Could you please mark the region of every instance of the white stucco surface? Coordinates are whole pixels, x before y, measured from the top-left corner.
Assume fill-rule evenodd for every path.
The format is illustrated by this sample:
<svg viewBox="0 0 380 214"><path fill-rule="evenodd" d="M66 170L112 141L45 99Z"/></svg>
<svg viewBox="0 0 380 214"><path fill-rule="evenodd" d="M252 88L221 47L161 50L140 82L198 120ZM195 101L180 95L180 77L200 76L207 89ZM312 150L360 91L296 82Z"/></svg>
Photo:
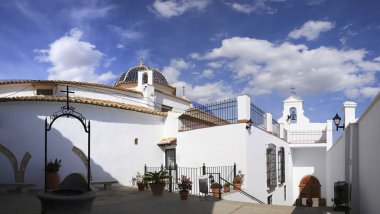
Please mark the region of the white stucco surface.
<svg viewBox="0 0 380 214"><path fill-rule="evenodd" d="M162 160L162 153L160 148L156 145L162 137L162 128L164 121L163 117L129 111L86 105L74 105L77 111L82 113L91 123L91 156L92 174L94 180L117 179L121 185L130 185L131 178L138 171L143 172L144 164L154 164ZM21 103L1 103L0 108L0 115L1 121L0 126L1 144L8 148L16 156L19 164L25 152L29 152L32 156L25 173L25 182L37 184L40 189L43 184L44 140L44 121L48 113L53 113L61 107L63 103L29 103L23 102ZM85 167L78 157L72 151L73 146L78 147L87 155L87 136L80 122L70 118L61 117L53 124L52 129L48 134L48 159L62 159L61 177L63 178L70 173L79 172L86 174ZM9 161L1 155L0 164L8 173L0 173L0 182L8 183L14 181ZM138 146L134 142L134 138L138 138Z"/></svg>

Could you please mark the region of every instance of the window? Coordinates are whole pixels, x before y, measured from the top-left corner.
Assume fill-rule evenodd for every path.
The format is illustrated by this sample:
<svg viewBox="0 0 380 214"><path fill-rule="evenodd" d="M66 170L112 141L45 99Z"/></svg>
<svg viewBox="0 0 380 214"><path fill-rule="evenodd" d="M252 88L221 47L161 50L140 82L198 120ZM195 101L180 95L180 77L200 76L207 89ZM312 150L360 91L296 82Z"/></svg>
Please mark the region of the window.
<svg viewBox="0 0 380 214"><path fill-rule="evenodd" d="M164 105L161 105L161 111L163 112L167 112L172 110L172 107Z"/></svg>
<svg viewBox="0 0 380 214"><path fill-rule="evenodd" d="M296 123L297 121L297 109L295 107L291 107L293 108L290 108L290 113L289 120L290 118L290 123Z"/></svg>
<svg viewBox="0 0 380 214"><path fill-rule="evenodd" d="M147 84L148 82L148 74L147 73L143 73L142 78L142 80L143 84Z"/></svg>
<svg viewBox="0 0 380 214"><path fill-rule="evenodd" d="M172 169L174 169L176 162L176 154L175 149L166 149L165 152L165 167L168 169L170 165Z"/></svg>
<svg viewBox="0 0 380 214"><path fill-rule="evenodd" d="M267 177L267 187L270 189L274 188L277 184L277 180L276 159L276 146L273 144L269 144L267 147L266 151Z"/></svg>
<svg viewBox="0 0 380 214"><path fill-rule="evenodd" d="M36 94L39 95L53 95L53 89L36 89Z"/></svg>
<svg viewBox="0 0 380 214"><path fill-rule="evenodd" d="M286 201L286 185L284 185L284 201Z"/></svg>
<svg viewBox="0 0 380 214"><path fill-rule="evenodd" d="M272 195L268 196L267 200L267 204L272 204Z"/></svg>
<svg viewBox="0 0 380 214"><path fill-rule="evenodd" d="M285 182L285 165L284 148L282 147L280 147L278 151L278 180L280 184L281 182L281 184Z"/></svg>

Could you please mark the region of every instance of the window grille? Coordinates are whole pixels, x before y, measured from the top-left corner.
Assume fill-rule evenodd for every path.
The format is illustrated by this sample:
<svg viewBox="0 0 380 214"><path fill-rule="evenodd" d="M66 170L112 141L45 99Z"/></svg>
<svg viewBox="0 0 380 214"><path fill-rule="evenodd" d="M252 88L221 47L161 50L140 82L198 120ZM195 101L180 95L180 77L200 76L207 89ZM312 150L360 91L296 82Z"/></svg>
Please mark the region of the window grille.
<svg viewBox="0 0 380 214"><path fill-rule="evenodd" d="M267 169L267 187L271 189L275 187L277 185L277 181L276 158L276 146L273 144L269 144L266 150Z"/></svg>
<svg viewBox="0 0 380 214"><path fill-rule="evenodd" d="M175 167L176 161L176 154L175 149L166 149L165 152L165 167L168 169L170 165L173 169Z"/></svg>
<svg viewBox="0 0 380 214"><path fill-rule="evenodd" d="M53 89L37 89L36 92L37 95L53 95Z"/></svg>
<svg viewBox="0 0 380 214"><path fill-rule="evenodd" d="M278 180L280 184L281 182L281 184L285 182L285 165L284 148L282 147L280 147L278 153Z"/></svg>

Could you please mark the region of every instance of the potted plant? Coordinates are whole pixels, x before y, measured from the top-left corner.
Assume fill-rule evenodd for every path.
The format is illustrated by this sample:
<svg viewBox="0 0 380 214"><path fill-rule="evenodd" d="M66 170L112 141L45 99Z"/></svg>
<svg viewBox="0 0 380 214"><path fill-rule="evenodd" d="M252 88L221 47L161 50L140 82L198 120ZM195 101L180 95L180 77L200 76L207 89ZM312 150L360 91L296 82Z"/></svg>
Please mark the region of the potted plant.
<svg viewBox="0 0 380 214"><path fill-rule="evenodd" d="M163 191L166 185L167 180L170 178L170 177L166 171L161 171L157 172L147 172L144 176L144 181L148 183L150 188L152 191L153 195L158 196L163 194Z"/></svg>
<svg viewBox="0 0 380 214"><path fill-rule="evenodd" d="M231 184L227 182L223 185L224 191L225 193L230 192L230 186Z"/></svg>
<svg viewBox="0 0 380 214"><path fill-rule="evenodd" d="M241 170L239 170L238 174L234 177L233 182L234 190L241 190L241 185L243 184L244 180L244 173L243 175Z"/></svg>
<svg viewBox="0 0 380 214"><path fill-rule="evenodd" d="M182 175L180 180L181 181L177 183L178 187L180 190L179 192L181 200L187 200L189 192L192 188L192 181L189 180L191 179L186 176Z"/></svg>
<svg viewBox="0 0 380 214"><path fill-rule="evenodd" d="M59 173L58 173L61 166L61 160L55 159L55 160L53 163L50 159L46 166L46 172L47 187L45 188L50 189L54 189L59 187L60 183L60 177Z"/></svg>
<svg viewBox="0 0 380 214"><path fill-rule="evenodd" d="M135 177L132 177L132 184L133 186L137 184L139 192L140 191L144 191L144 189L148 187L147 183L144 180L144 175L141 175L138 171Z"/></svg>
<svg viewBox="0 0 380 214"><path fill-rule="evenodd" d="M215 182L211 184L211 186L212 192L214 197L219 197L220 191L220 190L222 187L219 183Z"/></svg>

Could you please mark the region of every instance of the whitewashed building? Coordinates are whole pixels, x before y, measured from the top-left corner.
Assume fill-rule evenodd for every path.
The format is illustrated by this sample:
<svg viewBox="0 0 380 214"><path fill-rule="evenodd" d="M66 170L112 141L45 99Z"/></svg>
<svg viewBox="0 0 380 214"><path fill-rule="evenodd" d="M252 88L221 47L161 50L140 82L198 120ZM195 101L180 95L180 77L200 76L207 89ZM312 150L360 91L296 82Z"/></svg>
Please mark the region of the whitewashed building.
<svg viewBox="0 0 380 214"><path fill-rule="evenodd" d="M44 80L17 80L0 82L0 163L2 167L0 175L0 183L22 182L35 183L39 189L43 188L44 176L44 120L66 104L66 86L72 93L69 98L70 105L87 119L91 121L91 172L93 180L115 179L122 185L131 185L131 178L138 172L144 172L144 166L170 166L174 164L183 167L201 167L205 163L209 166L230 166L236 163L236 167L245 174L245 182L241 189L258 200L256 201L237 191L225 196L226 199L289 205L304 204L303 198L314 198L314 205L330 205L332 182L345 178L342 172L336 176L329 161L339 156L329 157L334 153L344 154L341 150L335 151L342 143L332 146L332 120L325 123L311 123L304 114L302 98L292 95L284 100L283 116L276 121L271 115L258 108L259 104L252 104L250 98L244 95L228 100L202 106L192 106L191 100L176 95L176 89L168 84L163 74L158 70L148 67L142 62L138 65L121 74L113 86L81 82ZM86 174L87 136L81 123L72 118L61 118L55 122L48 134L48 159L62 159L61 178L76 171ZM231 182L233 177L229 176L223 177Z"/></svg>

